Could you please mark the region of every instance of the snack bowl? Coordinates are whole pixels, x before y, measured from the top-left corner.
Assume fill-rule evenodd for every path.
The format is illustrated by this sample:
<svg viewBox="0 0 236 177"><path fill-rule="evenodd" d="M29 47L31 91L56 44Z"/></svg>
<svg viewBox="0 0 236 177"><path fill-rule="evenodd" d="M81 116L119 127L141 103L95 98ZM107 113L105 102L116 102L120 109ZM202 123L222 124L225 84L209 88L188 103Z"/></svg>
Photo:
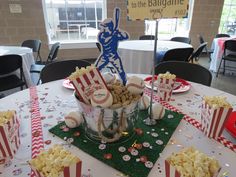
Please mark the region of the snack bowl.
<svg viewBox="0 0 236 177"><path fill-rule="evenodd" d="M129 105L114 109L109 108L93 107L92 105L86 104L80 101L75 91L75 97L77 101L78 105L81 110L83 114L85 132L88 138L95 140L101 141L102 140L105 142L114 142L119 140L123 137L130 137L134 132L135 124L138 118L138 111L139 113L138 104L139 100L130 103Z"/></svg>

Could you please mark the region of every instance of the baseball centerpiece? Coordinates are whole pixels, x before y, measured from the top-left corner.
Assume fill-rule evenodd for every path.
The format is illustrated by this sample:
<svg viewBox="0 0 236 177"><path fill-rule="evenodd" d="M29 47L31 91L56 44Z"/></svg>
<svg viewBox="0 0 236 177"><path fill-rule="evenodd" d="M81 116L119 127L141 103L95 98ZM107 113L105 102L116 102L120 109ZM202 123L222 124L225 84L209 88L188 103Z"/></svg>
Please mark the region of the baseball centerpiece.
<svg viewBox="0 0 236 177"><path fill-rule="evenodd" d="M88 137L97 140L102 140L106 142L113 142L118 140L123 136L134 133L134 128L138 115L138 110L139 104L144 88L144 80L135 76L127 78L124 71L120 57L117 51L118 42L129 38L128 33L119 29L120 8L116 8L114 11L114 19L106 19L101 24L101 29L98 35L98 40L101 46L101 54L95 63L95 66L90 66L86 68L77 69L69 78L74 86L76 91L75 95L82 110L83 114L85 131ZM70 116L65 121L71 128L77 125L75 119ZM109 72L107 72L107 68L111 66L116 71L116 75ZM147 105L142 106L147 108Z"/></svg>

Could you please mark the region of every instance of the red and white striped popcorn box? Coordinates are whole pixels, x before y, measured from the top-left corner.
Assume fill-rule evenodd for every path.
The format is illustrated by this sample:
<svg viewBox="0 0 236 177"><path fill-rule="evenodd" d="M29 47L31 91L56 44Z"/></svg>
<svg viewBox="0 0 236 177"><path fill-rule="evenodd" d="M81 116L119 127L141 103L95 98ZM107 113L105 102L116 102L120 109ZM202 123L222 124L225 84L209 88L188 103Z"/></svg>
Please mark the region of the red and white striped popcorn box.
<svg viewBox="0 0 236 177"><path fill-rule="evenodd" d="M0 125L0 160L3 160L7 158L13 158L14 155L18 149L20 145L20 141L19 126L20 125L17 117L15 112L14 116L5 124L4 125Z"/></svg>
<svg viewBox="0 0 236 177"><path fill-rule="evenodd" d="M170 101L172 95L173 87L174 89L175 79L159 78L158 78L156 86L157 86L157 93L160 100L161 101Z"/></svg>
<svg viewBox="0 0 236 177"><path fill-rule="evenodd" d="M78 162L67 167L64 167L63 171L62 171L58 177L81 177L82 169L82 161L78 161ZM32 170L36 177L48 177L46 176L45 176L36 169L30 164L29 164Z"/></svg>
<svg viewBox="0 0 236 177"><path fill-rule="evenodd" d="M225 123L227 119L233 110L232 108L226 108L222 107L218 108L214 108L212 107L204 101L203 101L202 105L201 114L201 118L202 130L207 137L216 139L221 136L222 133L224 128Z"/></svg>
<svg viewBox="0 0 236 177"><path fill-rule="evenodd" d="M73 86L74 85L76 92L80 99L80 101L85 102L83 103L89 104L89 100L94 91L100 89L104 88L108 89L107 88L106 84L103 78L97 68L93 68L95 69L92 69L88 72L79 77L72 81Z"/></svg>
<svg viewBox="0 0 236 177"><path fill-rule="evenodd" d="M165 160L165 171L166 177L181 177L181 173L178 171L176 171L178 170L167 161L169 160ZM215 174L211 177L217 177L221 169L222 168L219 168L216 174Z"/></svg>

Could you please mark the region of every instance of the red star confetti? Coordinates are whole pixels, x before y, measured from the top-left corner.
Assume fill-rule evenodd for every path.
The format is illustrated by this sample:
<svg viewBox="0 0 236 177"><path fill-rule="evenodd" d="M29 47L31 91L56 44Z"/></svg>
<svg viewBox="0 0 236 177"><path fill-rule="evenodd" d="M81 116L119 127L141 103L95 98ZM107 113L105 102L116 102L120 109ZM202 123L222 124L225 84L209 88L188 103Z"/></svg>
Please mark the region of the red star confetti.
<svg viewBox="0 0 236 177"><path fill-rule="evenodd" d="M79 137L80 136L80 132L78 131L73 134L75 137Z"/></svg>
<svg viewBox="0 0 236 177"><path fill-rule="evenodd" d="M136 128L135 131L137 135L142 135L143 134L143 130L140 128Z"/></svg>
<svg viewBox="0 0 236 177"><path fill-rule="evenodd" d="M45 143L47 145L51 144L51 140L46 140Z"/></svg>
<svg viewBox="0 0 236 177"><path fill-rule="evenodd" d="M112 159L112 154L110 153L106 153L108 154L104 154L104 158L108 160Z"/></svg>
<svg viewBox="0 0 236 177"><path fill-rule="evenodd" d="M141 156L140 159L140 161L144 163L147 162L147 157L145 156Z"/></svg>

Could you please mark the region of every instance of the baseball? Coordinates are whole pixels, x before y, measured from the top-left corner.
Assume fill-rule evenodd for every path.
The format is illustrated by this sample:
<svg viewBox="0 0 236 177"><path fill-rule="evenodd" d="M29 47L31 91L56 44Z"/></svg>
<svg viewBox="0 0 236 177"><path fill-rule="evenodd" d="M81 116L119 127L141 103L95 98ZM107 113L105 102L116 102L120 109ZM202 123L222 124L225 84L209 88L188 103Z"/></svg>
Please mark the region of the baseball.
<svg viewBox="0 0 236 177"><path fill-rule="evenodd" d="M107 108L111 106L113 102L113 98L110 92L106 89L98 89L100 90L96 90L92 95L91 100L91 105L94 107L99 106L103 108Z"/></svg>
<svg viewBox="0 0 236 177"><path fill-rule="evenodd" d="M143 95L140 100L139 103L139 109L141 110L145 110L149 108L150 102L150 98L148 96L144 95Z"/></svg>
<svg viewBox="0 0 236 177"><path fill-rule="evenodd" d="M157 119L155 120L162 119L164 117L165 113L165 109L161 104L157 103L156 103L152 105L152 113L153 119ZM148 111L149 113L150 115L150 106Z"/></svg>
<svg viewBox="0 0 236 177"><path fill-rule="evenodd" d="M126 86L129 92L136 95L137 94L142 94L145 86L143 79L140 78L135 76L130 77L128 78Z"/></svg>
<svg viewBox="0 0 236 177"><path fill-rule="evenodd" d="M114 83L115 79L116 79L115 75L114 75L109 72L106 72L102 74L103 78L105 82L105 83L109 84Z"/></svg>
<svg viewBox="0 0 236 177"><path fill-rule="evenodd" d="M65 117L65 123L69 128L73 128L77 127L83 122L83 118L82 113L74 111L71 112L67 115Z"/></svg>

